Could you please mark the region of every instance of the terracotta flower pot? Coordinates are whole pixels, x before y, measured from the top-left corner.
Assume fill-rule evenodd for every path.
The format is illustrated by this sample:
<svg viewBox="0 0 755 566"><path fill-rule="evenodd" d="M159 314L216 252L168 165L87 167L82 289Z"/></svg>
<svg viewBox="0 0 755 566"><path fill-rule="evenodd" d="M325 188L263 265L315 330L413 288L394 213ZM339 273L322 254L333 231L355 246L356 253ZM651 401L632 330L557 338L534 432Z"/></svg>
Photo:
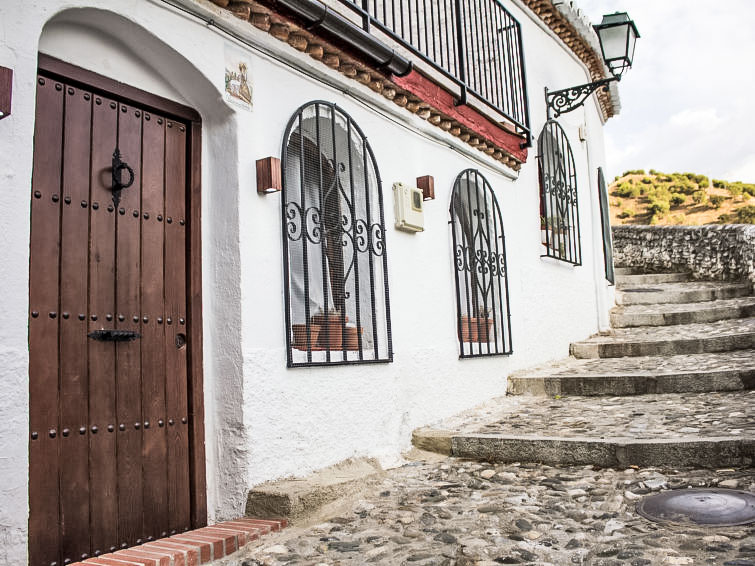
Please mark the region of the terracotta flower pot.
<svg viewBox="0 0 755 566"><path fill-rule="evenodd" d="M342 350L343 339L342 328L340 324L327 324L322 326L320 332L318 342L318 346L322 348L327 348L331 350Z"/></svg>
<svg viewBox="0 0 755 566"><path fill-rule="evenodd" d="M493 323L493 320L489 318L476 318L477 323L478 341L481 342L489 342L491 338L491 331Z"/></svg>
<svg viewBox="0 0 755 566"><path fill-rule="evenodd" d="M473 317L463 316L461 318L461 330L462 342L478 342L478 328L477 319Z"/></svg>
<svg viewBox="0 0 755 566"><path fill-rule="evenodd" d="M344 316L342 321L342 317L340 313L331 313L329 314L319 313L311 316L311 323L314 324L320 325L321 327L327 325L340 325L349 321L348 316Z"/></svg>
<svg viewBox="0 0 755 566"><path fill-rule="evenodd" d="M363 328L354 326L347 326L345 329L345 348L348 350L359 350L359 335L363 333Z"/></svg>
<svg viewBox="0 0 755 566"><path fill-rule="evenodd" d="M292 324L293 338L293 348L302 349L306 350L308 346L307 337L307 324ZM317 344L321 328L320 325L311 323L309 326L309 344L313 349Z"/></svg>

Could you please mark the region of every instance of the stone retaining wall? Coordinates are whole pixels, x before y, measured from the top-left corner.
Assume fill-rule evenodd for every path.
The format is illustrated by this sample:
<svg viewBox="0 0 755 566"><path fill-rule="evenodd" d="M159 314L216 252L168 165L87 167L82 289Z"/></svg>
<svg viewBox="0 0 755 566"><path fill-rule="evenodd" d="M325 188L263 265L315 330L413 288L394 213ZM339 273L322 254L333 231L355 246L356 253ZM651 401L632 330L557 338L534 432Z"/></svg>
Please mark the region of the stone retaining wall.
<svg viewBox="0 0 755 566"><path fill-rule="evenodd" d="M617 267L639 268L651 271L663 271L682 270L690 272L696 279L721 280L749 280L755 283L755 225L708 225L700 226L612 226L614 258Z"/></svg>

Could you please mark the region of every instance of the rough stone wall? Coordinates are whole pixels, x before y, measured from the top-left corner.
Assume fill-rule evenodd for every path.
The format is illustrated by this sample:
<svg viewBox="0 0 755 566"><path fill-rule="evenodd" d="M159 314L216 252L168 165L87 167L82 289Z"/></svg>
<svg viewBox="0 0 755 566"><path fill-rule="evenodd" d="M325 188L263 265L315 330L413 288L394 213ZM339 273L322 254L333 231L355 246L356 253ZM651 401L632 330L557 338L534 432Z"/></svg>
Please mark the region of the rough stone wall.
<svg viewBox="0 0 755 566"><path fill-rule="evenodd" d="M708 225L704 226L616 226L612 228L615 263L617 267L632 267L658 271L664 271L682 269L690 272L696 279L725 280L749 280L755 283L755 225Z"/></svg>

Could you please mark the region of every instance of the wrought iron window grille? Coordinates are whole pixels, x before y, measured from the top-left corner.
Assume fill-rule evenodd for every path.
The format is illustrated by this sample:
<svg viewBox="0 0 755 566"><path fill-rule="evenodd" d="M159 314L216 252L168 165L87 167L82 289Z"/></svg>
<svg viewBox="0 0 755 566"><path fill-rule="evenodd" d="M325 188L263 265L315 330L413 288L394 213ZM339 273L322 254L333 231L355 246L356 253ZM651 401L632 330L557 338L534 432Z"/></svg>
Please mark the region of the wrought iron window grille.
<svg viewBox="0 0 755 566"><path fill-rule="evenodd" d="M605 272L605 277L610 283L615 284L615 277L610 219L610 213L607 187L602 167L598 167L598 184L602 231Z"/></svg>
<svg viewBox="0 0 755 566"><path fill-rule="evenodd" d="M512 354L510 310L505 244L502 218L498 202L487 179L477 170L467 169L459 174L455 181L449 210L453 245L453 256L455 272L457 331L461 358Z"/></svg>
<svg viewBox="0 0 755 566"><path fill-rule="evenodd" d="M401 44L460 87L457 105L467 104L469 93L491 109L508 118L525 138L522 147L530 145L529 105L527 95L521 27L519 23L497 0L339 0L362 18L362 28L370 34L372 26Z"/></svg>
<svg viewBox="0 0 755 566"><path fill-rule="evenodd" d="M315 101L301 106L292 117L285 132L282 153L282 171L283 183L282 216L287 342L288 367L362 363L389 362L393 357L385 239L385 228L380 177L373 153L361 129L341 108L329 102Z"/></svg>
<svg viewBox="0 0 755 566"><path fill-rule="evenodd" d="M541 235L545 253L540 257L550 257L576 265L581 265L582 261L581 239L575 161L566 133L556 121L550 119L545 125L538 139L538 155L541 213Z"/></svg>

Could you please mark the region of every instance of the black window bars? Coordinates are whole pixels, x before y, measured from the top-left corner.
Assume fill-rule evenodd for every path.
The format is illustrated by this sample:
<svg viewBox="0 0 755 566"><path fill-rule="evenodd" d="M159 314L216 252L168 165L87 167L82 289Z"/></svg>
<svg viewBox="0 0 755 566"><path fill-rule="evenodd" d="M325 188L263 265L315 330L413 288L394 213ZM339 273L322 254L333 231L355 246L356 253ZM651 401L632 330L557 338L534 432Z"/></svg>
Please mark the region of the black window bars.
<svg viewBox="0 0 755 566"><path fill-rule="evenodd" d="M430 64L460 87L459 104L466 104L469 91L489 107L510 119L529 140L530 128L521 29L519 22L496 0L340 0L362 17L363 29L369 32L373 26L391 37Z"/></svg>
<svg viewBox="0 0 755 566"><path fill-rule="evenodd" d="M458 175L454 184L450 208L457 303L457 329L461 358L510 354L512 350L510 317L504 232L500 209L496 197L484 176L474 169L467 169Z"/></svg>
<svg viewBox="0 0 755 566"><path fill-rule="evenodd" d="M282 156L283 189L282 206L284 269L288 367L393 361L383 207L380 178L372 150L360 128L342 109L331 103L315 100L299 108L291 119L285 132Z"/></svg>
<svg viewBox="0 0 755 566"><path fill-rule="evenodd" d="M602 167L598 167L598 184L602 231L605 272L605 276L608 281L613 284L615 283L615 278L612 243L612 238L610 220L610 213L607 188L605 179Z"/></svg>
<svg viewBox="0 0 755 566"><path fill-rule="evenodd" d="M541 212L541 229L542 243L545 248L544 256L550 257L576 265L581 265L582 259L575 161L565 132L555 120L548 120L545 125L538 139L538 154Z"/></svg>

